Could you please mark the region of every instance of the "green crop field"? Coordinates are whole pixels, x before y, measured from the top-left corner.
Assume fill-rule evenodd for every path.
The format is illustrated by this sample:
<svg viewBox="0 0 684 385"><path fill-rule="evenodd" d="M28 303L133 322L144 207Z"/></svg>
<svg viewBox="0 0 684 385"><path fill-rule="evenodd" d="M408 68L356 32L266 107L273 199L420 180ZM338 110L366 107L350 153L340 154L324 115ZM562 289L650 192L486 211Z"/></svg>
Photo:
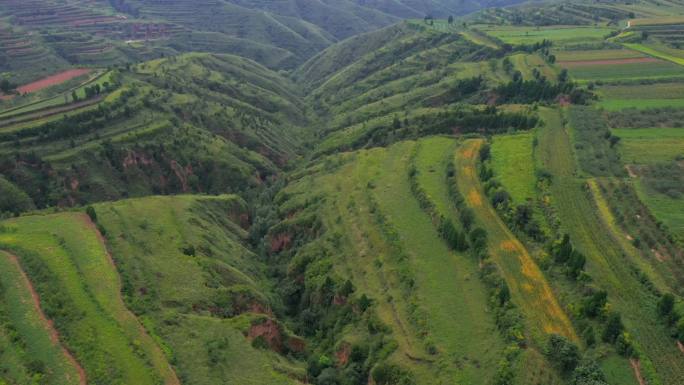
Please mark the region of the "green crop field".
<svg viewBox="0 0 684 385"><path fill-rule="evenodd" d="M503 26L475 25L476 28L509 44L526 44L539 42L545 39L550 40L561 46L573 44L596 42L602 41L605 36L610 33L614 29L603 27L552 26L548 27Z"/></svg>
<svg viewBox="0 0 684 385"><path fill-rule="evenodd" d="M612 131L621 138L620 151L624 162L632 164L649 164L667 161L671 161L679 157L684 157L684 128L645 128L643 129L616 129Z"/></svg>
<svg viewBox="0 0 684 385"><path fill-rule="evenodd" d="M602 99L596 105L610 111L617 111L628 108L643 109L650 109L666 107L674 107L679 108L684 107L684 99L676 99L672 98L662 99L655 98L651 99L642 99L638 98L630 99L625 99L612 98L608 99Z"/></svg>
<svg viewBox="0 0 684 385"><path fill-rule="evenodd" d="M524 134L494 136L491 147L493 163L492 161L492 167L497 178L511 195L515 203L522 203L536 195L535 187L536 183L536 179L534 167L535 163L533 157L533 149L534 133L522 133Z"/></svg>
<svg viewBox="0 0 684 385"><path fill-rule="evenodd" d="M570 50L566 51L560 50L554 52L558 62L592 61L599 60L610 60L629 59L646 57L645 54L633 50L625 49L597 49L593 50Z"/></svg>
<svg viewBox="0 0 684 385"><path fill-rule="evenodd" d="M682 198L676 198L654 192L642 183L637 183L637 190L639 197L653 213L658 219L663 221L673 233L678 235L680 238L684 237L684 210L682 209L684 202Z"/></svg>
<svg viewBox="0 0 684 385"><path fill-rule="evenodd" d="M593 64L587 63L586 65L574 66L569 70L572 77L577 80L585 82L592 81L599 81L606 82L622 80L645 79L659 79L680 78L684 78L684 67L665 61L657 62L633 63L607 64Z"/></svg>
<svg viewBox="0 0 684 385"><path fill-rule="evenodd" d="M647 45L635 43L626 43L625 46L636 51L642 52L647 55L669 61L679 65L684 65L684 56L682 55L680 50L675 50L664 47L657 45Z"/></svg>
<svg viewBox="0 0 684 385"><path fill-rule="evenodd" d="M684 99L684 90L683 83L674 82L672 83L660 83L650 84L628 85L608 85L600 87L598 92L604 99L635 99L639 100L658 99Z"/></svg>
<svg viewBox="0 0 684 385"><path fill-rule="evenodd" d="M383 173L378 179L374 193L381 209L387 216L389 222L395 229L414 266L418 286L422 288L418 296L424 304L428 317L428 325L433 331L432 337L437 345L441 345L446 352L444 359L449 360L456 359L460 349L471 351L478 360L493 365L502 348L497 339L492 319L476 307L486 301L483 288L475 278L476 273L471 264L468 270L463 265L463 256L457 257L450 252L431 224L430 219L420 208L417 201L412 198L406 175L401 173ZM443 182L445 167L441 167L454 143L446 140L441 142L429 141L421 144L417 164L423 175L429 176L429 168L434 167L433 178L424 178L427 186ZM367 167L387 167L398 162L407 163L410 146L396 146L389 154L374 165L371 160ZM455 379L459 381L470 382L488 374L474 366L469 365ZM423 158L434 153L437 159ZM457 293L472 293L469 295L454 295ZM457 325L470 325L462 329Z"/></svg>

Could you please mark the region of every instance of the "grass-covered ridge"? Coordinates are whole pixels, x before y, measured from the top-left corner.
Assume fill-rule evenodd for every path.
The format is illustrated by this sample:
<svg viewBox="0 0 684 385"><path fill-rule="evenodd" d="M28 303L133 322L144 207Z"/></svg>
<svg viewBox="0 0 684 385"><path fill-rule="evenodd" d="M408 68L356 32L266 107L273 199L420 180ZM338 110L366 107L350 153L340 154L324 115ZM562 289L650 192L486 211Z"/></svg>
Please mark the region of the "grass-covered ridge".
<svg viewBox="0 0 684 385"><path fill-rule="evenodd" d="M167 22L184 28L169 31L188 40L134 41L107 51L150 48L152 60L94 69L86 76L0 102L0 257L5 256L0 295L11 304L38 297L32 306L0 305L0 383L24 383L31 376L48 383L81 382L81 372L89 383L211 384L220 383L347 385L377 384L548 385L600 385L678 385L684 374L680 344L684 343L682 250L679 236L683 177L678 131L684 122L678 65L629 48L631 43L660 48L676 56L675 40L636 33L625 21L643 14L630 5L580 2L482 12L477 19L438 20L420 17L334 44L339 26L361 18L370 30L386 11L358 13L359 3L203 0L199 2L129 0L108 3L129 21ZM239 34L273 54L256 58L232 47L223 38ZM175 55L172 43L203 50L214 42L241 55L194 53ZM87 3L75 0L62 4L50 1L54 13L33 21L50 24L64 15L62 6L81 8ZM345 11L324 26L316 12L336 8ZM87 12L69 8L78 21L98 9ZM540 22L568 16L568 24ZM38 361L29 359L33 351L43 352Z"/></svg>

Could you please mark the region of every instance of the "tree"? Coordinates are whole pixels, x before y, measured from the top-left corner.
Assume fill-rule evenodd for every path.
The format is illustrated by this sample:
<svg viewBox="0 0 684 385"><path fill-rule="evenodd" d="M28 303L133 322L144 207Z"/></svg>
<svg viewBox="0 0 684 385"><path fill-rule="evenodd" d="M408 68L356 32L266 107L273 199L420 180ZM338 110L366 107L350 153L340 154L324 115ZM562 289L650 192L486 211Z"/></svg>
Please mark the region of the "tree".
<svg viewBox="0 0 684 385"><path fill-rule="evenodd" d="M590 317L594 317L598 315L603 308L607 302L607 291L600 290L592 294L584 299L582 305L582 312L585 316Z"/></svg>
<svg viewBox="0 0 684 385"><path fill-rule="evenodd" d="M584 255L576 250L573 250L567 264L568 268L568 274L573 278L577 279L584 268L586 261L586 259Z"/></svg>
<svg viewBox="0 0 684 385"><path fill-rule="evenodd" d="M73 91L72 92L72 101L74 102L78 101L78 96L75 90Z"/></svg>
<svg viewBox="0 0 684 385"><path fill-rule="evenodd" d="M451 14L448 18L448 24L451 25L452 25L454 21L454 18Z"/></svg>
<svg viewBox="0 0 684 385"><path fill-rule="evenodd" d="M395 364L381 363L376 365L371 372L371 376L377 385L410 385L415 384L415 380L413 377L412 373Z"/></svg>
<svg viewBox="0 0 684 385"><path fill-rule="evenodd" d="M7 94L11 92L16 89L16 86L13 84L7 79L4 79L0 80L0 89L3 93Z"/></svg>
<svg viewBox="0 0 684 385"><path fill-rule="evenodd" d="M547 343L546 354L550 361L557 365L563 373L569 373L576 368L580 360L580 356L578 347L564 337L556 334L552 334Z"/></svg>
<svg viewBox="0 0 684 385"><path fill-rule="evenodd" d="M608 385L604 374L597 363L593 361L585 361L574 370L573 375L572 385Z"/></svg>
<svg viewBox="0 0 684 385"><path fill-rule="evenodd" d="M667 317L671 315L674 309L675 297L670 293L665 293L660 299L657 306L658 314L662 317Z"/></svg>
<svg viewBox="0 0 684 385"><path fill-rule="evenodd" d="M677 333L677 337L680 342L684 342L684 317L677 322L676 329Z"/></svg>
<svg viewBox="0 0 684 385"><path fill-rule="evenodd" d="M613 312L609 314L604 331L602 336L603 342L615 343L618 337L620 336L624 329L620 314L616 312Z"/></svg>

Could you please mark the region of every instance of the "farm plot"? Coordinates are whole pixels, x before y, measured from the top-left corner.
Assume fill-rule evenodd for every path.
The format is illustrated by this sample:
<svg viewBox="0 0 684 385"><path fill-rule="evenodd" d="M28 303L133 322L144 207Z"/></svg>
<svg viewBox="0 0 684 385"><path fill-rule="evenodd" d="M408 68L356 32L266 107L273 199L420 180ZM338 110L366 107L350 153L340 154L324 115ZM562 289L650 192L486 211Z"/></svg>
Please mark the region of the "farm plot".
<svg viewBox="0 0 684 385"><path fill-rule="evenodd" d="M614 134L621 138L619 149L621 153L623 161L630 164L651 164L661 162L673 161L679 157L684 159L684 128L646 128L644 129L616 129L612 130Z"/></svg>
<svg viewBox="0 0 684 385"><path fill-rule="evenodd" d="M657 298L647 290L632 272L633 259L640 257L631 254L630 250L624 250L605 227L595 204L585 190L586 180L577 177L577 164L575 160L570 136L562 124L559 116L554 117L552 113L545 115L546 126L542 129L539 142L539 153L543 165L553 176L553 181L551 186L552 204L556 209L560 220L562 231L568 233L576 246L587 258L587 270L598 286L607 291L612 307L621 313L627 330L633 335L640 351L642 373L649 383L660 383L668 385L680 384L684 379L684 356L658 319L655 307Z"/></svg>
<svg viewBox="0 0 684 385"><path fill-rule="evenodd" d="M626 43L623 45L636 51L638 51L650 56L661 59L680 65L684 65L684 51L672 48L657 44L628 43Z"/></svg>
<svg viewBox="0 0 684 385"><path fill-rule="evenodd" d="M606 35L610 33L614 29L603 27L552 26L547 27L507 26L479 25L475 25L477 29L484 32L509 44L527 44L539 42L546 39L553 41L556 46L560 46L576 44L584 44L602 41Z"/></svg>
<svg viewBox="0 0 684 385"><path fill-rule="evenodd" d="M516 204L523 203L527 200L533 198L536 194L535 190L536 180L534 167L533 150L534 133L528 132L512 135L498 135L493 138L491 147L492 157L492 165L496 177L510 194Z"/></svg>
<svg viewBox="0 0 684 385"><path fill-rule="evenodd" d="M631 59L648 57L644 54L633 50L625 49L597 49L593 50L556 50L553 52L557 59L557 63L570 62L581 62L585 61L608 60Z"/></svg>
<svg viewBox="0 0 684 385"><path fill-rule="evenodd" d="M114 71L109 71L96 74L84 82L77 84L65 91L63 87L49 88L37 93L33 95L26 95L15 99L12 107L0 112L0 120L4 120L11 117L19 115L23 115L53 107L61 106L73 102L72 96L74 92L79 99L83 100L87 98L86 87L91 87L98 85L103 89L113 84ZM62 83L63 86L67 86L67 84Z"/></svg>
<svg viewBox="0 0 684 385"><path fill-rule="evenodd" d="M470 207L475 211L478 224L487 231L490 251L495 261L500 268L511 290L513 301L518 304L525 315L530 333L538 341L543 341L544 333L554 333L563 335L573 340L578 339L567 315L561 307L545 277L527 250L502 221L484 193L482 186L476 172L477 155L483 143L483 140L468 140L458 150L456 156L458 186Z"/></svg>
<svg viewBox="0 0 684 385"><path fill-rule="evenodd" d="M510 56L510 59L516 70L520 71L524 79L529 80L535 79L533 71L536 69L542 75L549 79L556 79L558 72L557 68L550 65L539 55L531 54L518 54Z"/></svg>
<svg viewBox="0 0 684 385"><path fill-rule="evenodd" d="M62 334L64 343L85 369L89 381L95 383L112 383L116 381L140 384L156 384L161 381L166 384L178 384L178 381L161 351L123 304L120 294L121 288L117 272L95 227L84 214L67 213L53 215L24 217L7 221L2 224L9 229L0 235L0 248L13 252L20 258L43 301L45 314L54 321L56 329Z"/></svg>
<svg viewBox="0 0 684 385"><path fill-rule="evenodd" d="M637 192L641 201L647 206L654 216L665 223L671 232L676 235L679 239L684 239L684 199L656 193L647 187L643 182L639 182L636 186Z"/></svg>
<svg viewBox="0 0 684 385"><path fill-rule="evenodd" d="M71 69L39 80L19 87L18 86L17 91L23 94L28 93L36 92L46 88L60 84L74 78L88 74L92 70L88 69Z"/></svg>
<svg viewBox="0 0 684 385"><path fill-rule="evenodd" d="M678 182L677 173L681 173L681 159L684 159L684 128L650 128L646 129L617 129L611 130L622 139L619 148L623 160L630 165L631 172L637 180L636 186L639 197L655 216L666 224L671 231L680 238L684 239L684 199L676 186Z"/></svg>
<svg viewBox="0 0 684 385"><path fill-rule="evenodd" d="M684 83L673 82L671 83L663 83L632 85L609 85L600 87L598 93L601 99L596 104L607 110L613 111L628 108L646 109L666 107L684 107Z"/></svg>
<svg viewBox="0 0 684 385"><path fill-rule="evenodd" d="M572 77L581 82L603 82L648 79L684 78L684 67L665 61L654 58L646 57L639 58L630 58L606 59L579 61L566 61L558 63L562 67L568 69Z"/></svg>

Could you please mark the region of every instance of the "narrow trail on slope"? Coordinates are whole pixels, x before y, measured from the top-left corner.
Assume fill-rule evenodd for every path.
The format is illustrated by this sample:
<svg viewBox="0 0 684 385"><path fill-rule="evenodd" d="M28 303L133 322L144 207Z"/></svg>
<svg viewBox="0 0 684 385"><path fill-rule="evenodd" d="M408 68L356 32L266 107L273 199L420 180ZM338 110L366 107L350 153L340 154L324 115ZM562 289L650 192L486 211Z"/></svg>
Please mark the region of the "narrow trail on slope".
<svg viewBox="0 0 684 385"><path fill-rule="evenodd" d="M22 268L18 258L16 255L0 250L0 254L4 254L15 267L20 274L21 275L22 283L29 291L32 299L32 304L42 323L49 334L50 338L54 345L59 346L68 362L75 368L79 376L79 384L83 385L87 385L87 377L85 371L70 352L61 344L59 332L54 328L52 321L48 319L42 310L40 303L40 298L33 285L28 277Z"/></svg>
<svg viewBox="0 0 684 385"><path fill-rule="evenodd" d="M116 275L117 279L117 293L116 300L117 306L125 310L122 312L114 312L117 321L121 323L131 323L136 325L139 335L153 351L149 352L154 366L161 370L165 385L182 385L175 372L163 353L154 340L147 332L136 316L128 309L120 294L122 285L121 278L115 263L107 246L105 239L95 224L88 215L82 213L81 217L87 227L95 233L106 257L107 261Z"/></svg>

